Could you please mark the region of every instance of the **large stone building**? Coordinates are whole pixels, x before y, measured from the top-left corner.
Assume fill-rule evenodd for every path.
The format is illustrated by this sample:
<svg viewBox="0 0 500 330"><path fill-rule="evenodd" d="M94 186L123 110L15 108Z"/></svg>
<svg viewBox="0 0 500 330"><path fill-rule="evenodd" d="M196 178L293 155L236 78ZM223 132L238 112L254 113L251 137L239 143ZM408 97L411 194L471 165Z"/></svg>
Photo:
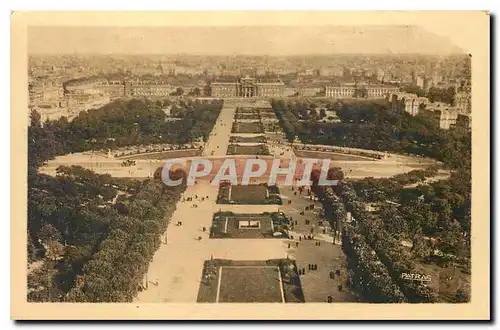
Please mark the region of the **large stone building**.
<svg viewBox="0 0 500 330"><path fill-rule="evenodd" d="M402 109L406 112L413 116L415 116L430 103L427 97L419 97L415 94L411 93L397 92L399 93L388 94L387 97L394 109Z"/></svg>
<svg viewBox="0 0 500 330"><path fill-rule="evenodd" d="M228 79L220 79L211 83L210 85L211 89L211 96L224 98L237 97L249 98L260 97L280 97L284 95L285 85L279 78L264 77L259 79L247 76L236 80Z"/></svg>
<svg viewBox="0 0 500 330"><path fill-rule="evenodd" d="M358 83L347 83L331 86L325 86L325 96L335 98L385 98L387 94L399 92L399 88L391 85L374 85Z"/></svg>
<svg viewBox="0 0 500 330"><path fill-rule="evenodd" d="M50 104L56 106L60 106L60 104L63 99L64 93L62 86L55 86L51 85L47 86L43 85L36 85L31 82L28 86L29 100L29 105L34 106L40 104Z"/></svg>
<svg viewBox="0 0 500 330"><path fill-rule="evenodd" d="M98 89L100 89L103 94L107 95L112 99L120 98L125 96L126 92L125 83L123 80L118 79L116 80L103 80L96 83Z"/></svg>
<svg viewBox="0 0 500 330"><path fill-rule="evenodd" d="M125 95L133 97L141 96L167 96L171 93L175 91L175 87L174 87L165 81L151 80L135 80L133 81L129 81L125 83Z"/></svg>
<svg viewBox="0 0 500 330"><path fill-rule="evenodd" d="M471 89L470 82L462 82L460 85L456 86L456 90L454 100L454 104L461 112L466 113L471 113Z"/></svg>
<svg viewBox="0 0 500 330"><path fill-rule="evenodd" d="M78 112L82 111L86 111L99 108L110 102L110 97L106 95L92 94L83 94L73 93L71 94L65 94L65 97L63 105L71 111L75 111Z"/></svg>
<svg viewBox="0 0 500 330"><path fill-rule="evenodd" d="M430 111L438 123L440 128L447 130L451 128L459 128L469 130L471 129L472 119L470 113L451 105L440 102L436 102L430 103L426 97L419 97L415 94L409 93L404 93L399 93L388 94L388 98L393 108L402 110L413 116L417 115L423 111Z"/></svg>

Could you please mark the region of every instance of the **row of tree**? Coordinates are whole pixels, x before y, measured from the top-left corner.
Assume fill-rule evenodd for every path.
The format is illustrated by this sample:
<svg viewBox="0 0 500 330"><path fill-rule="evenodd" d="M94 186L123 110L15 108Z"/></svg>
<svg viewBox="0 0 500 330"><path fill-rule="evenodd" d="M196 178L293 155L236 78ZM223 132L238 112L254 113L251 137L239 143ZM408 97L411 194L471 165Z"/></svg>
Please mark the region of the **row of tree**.
<svg viewBox="0 0 500 330"><path fill-rule="evenodd" d="M167 187L159 180L149 180L141 183L134 181L113 179L106 175L99 175L79 167L60 168L56 179L39 174L29 191L37 197L29 200L29 215L28 219L29 237L38 237L38 242L31 239L28 248L33 262L43 256L43 267L32 272L28 280L29 294L27 298L31 301L106 302L130 302L142 287L141 282L154 253L160 245L160 236L164 232L178 200L185 186ZM117 198L117 191L130 193L124 198ZM101 195L106 188L114 189L105 195Z"/></svg>
<svg viewBox="0 0 500 330"><path fill-rule="evenodd" d="M31 123L28 133L29 166L38 167L44 162L56 156L69 153L136 145L145 145L157 143L183 144L207 139L223 105L223 100L215 100L210 103L195 102L191 103L180 103L182 119L174 121L167 120L167 115L160 105L148 100L117 100L98 109L82 112L70 122L66 117L42 123L40 115L34 110L31 115Z"/></svg>
<svg viewBox="0 0 500 330"><path fill-rule="evenodd" d="M411 302L427 302L445 299L446 301L461 302L469 300L467 290L456 292L456 296L444 298L418 282L411 282L401 279L401 273L417 273L423 263L435 263L445 268L451 264L460 268L468 275L470 269L470 233L471 181L470 166L471 162L470 133L456 130L442 131L431 118L423 116L412 117L400 112L389 110L384 103L350 102L336 102L333 107L342 123L327 125L319 125L313 122L298 121L286 103L277 100L272 103L276 113L281 115L281 124L290 140L298 137L305 142L316 143L418 154L438 159L453 169L450 178L424 185L425 178L437 175L437 167L411 172L388 178L368 178L345 181L337 168L332 170L333 176L341 181L340 185L331 188L330 194L317 190L323 202L326 214L336 232L342 231L344 249L355 260L350 263L353 281L357 283L371 277L360 271L359 261L361 257L351 245L367 243L366 251L372 251L386 267L393 283L397 284L407 300ZM341 205L352 215L351 222L339 223L339 219L345 220ZM357 288L368 301L376 301L362 288L358 284ZM389 285L383 297L395 292ZM402 245L403 240L410 242L412 247L408 248ZM369 203L372 210L368 211Z"/></svg>
<svg viewBox="0 0 500 330"><path fill-rule="evenodd" d="M223 100L207 101L180 100L176 104L176 110L182 113L182 118L174 121L168 120L164 107L173 106L170 101L116 100L98 109L80 113L71 123L66 118L42 123L39 113L32 112L28 136L28 260L30 267L28 279L28 300L33 301L74 301L97 302L130 301L141 288L140 283L154 252L159 246L160 238L185 186L167 187L158 179L142 182L134 180L113 178L109 175L100 175L78 166L58 168L56 177L39 174L36 168L57 155L105 148L156 143L186 143L201 139L207 139L223 105Z"/></svg>
<svg viewBox="0 0 500 330"><path fill-rule="evenodd" d="M383 223L366 211L364 203L359 202L355 192L345 181L334 187L317 186L314 188L325 208L333 211L330 215L342 232L342 247L347 256L350 274L350 285L368 302L433 302L437 299L435 294L430 288L419 282L408 282L401 278L401 273L418 273L415 261L406 252L398 240L385 230ZM348 211L351 216L346 216Z"/></svg>
<svg viewBox="0 0 500 330"><path fill-rule="evenodd" d="M456 92L455 87L452 86L447 88L431 87L427 91L416 85L412 85L403 88L403 92L411 93L415 94L420 97L427 97L430 102L439 102L446 103L452 105L454 104L455 96Z"/></svg>
<svg viewBox="0 0 500 330"><path fill-rule="evenodd" d="M304 143L331 145L419 155L439 160L455 168L460 167L470 167L470 157L463 157L471 154L471 137L470 132L454 129L448 131L440 129L436 120L425 114L413 116L401 111L390 109L388 103L364 101L352 102L335 103L337 115L341 122L337 123L323 123L312 120L300 120L296 113L301 112L297 109L298 105L306 109L310 106L305 103L292 103L279 99L271 102L273 108L287 138L291 143L297 137Z"/></svg>

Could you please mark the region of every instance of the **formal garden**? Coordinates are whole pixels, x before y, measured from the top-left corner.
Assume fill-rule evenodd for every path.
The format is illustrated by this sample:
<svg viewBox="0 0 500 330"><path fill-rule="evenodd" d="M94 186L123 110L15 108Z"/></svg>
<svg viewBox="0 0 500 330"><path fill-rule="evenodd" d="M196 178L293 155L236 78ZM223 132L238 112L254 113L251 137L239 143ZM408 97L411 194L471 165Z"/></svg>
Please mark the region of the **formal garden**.
<svg viewBox="0 0 500 330"><path fill-rule="evenodd" d="M286 238L289 224L289 219L281 212L264 213L258 214L244 213L223 212L218 212L213 215L212 224L210 231L210 238L216 239L217 238Z"/></svg>
<svg viewBox="0 0 500 330"><path fill-rule="evenodd" d="M243 261L215 259L205 261L201 278L197 302L202 303L297 303L304 302L304 295L302 291L300 279L295 262L290 259L277 259L257 261Z"/></svg>

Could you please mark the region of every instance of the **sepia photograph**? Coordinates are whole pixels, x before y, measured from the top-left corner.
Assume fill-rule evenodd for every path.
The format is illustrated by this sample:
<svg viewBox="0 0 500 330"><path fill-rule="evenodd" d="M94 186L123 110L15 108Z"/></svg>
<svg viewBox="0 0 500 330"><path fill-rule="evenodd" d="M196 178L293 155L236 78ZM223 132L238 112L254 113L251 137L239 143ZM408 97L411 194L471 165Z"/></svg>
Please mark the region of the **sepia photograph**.
<svg viewBox="0 0 500 330"><path fill-rule="evenodd" d="M489 13L485 11L445 12L322 12L45 12L19 12L12 14L12 120L11 319L315 319L338 320L385 319L484 319L490 318L489 81Z"/></svg>

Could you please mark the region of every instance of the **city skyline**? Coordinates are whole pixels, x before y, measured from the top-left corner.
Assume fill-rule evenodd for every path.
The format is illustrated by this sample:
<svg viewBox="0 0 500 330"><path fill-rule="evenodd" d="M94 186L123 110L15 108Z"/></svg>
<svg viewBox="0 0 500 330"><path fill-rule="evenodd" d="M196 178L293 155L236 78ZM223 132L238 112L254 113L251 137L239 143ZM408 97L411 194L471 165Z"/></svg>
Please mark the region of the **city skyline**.
<svg viewBox="0 0 500 330"><path fill-rule="evenodd" d="M272 56L358 54L369 55L383 55L394 54L451 55L464 54L465 51L453 43L448 38L429 32L419 26L402 26L378 25L362 26L329 26L224 26L201 27L54 27L47 26L30 27L28 31L28 54L34 55L79 54L97 55L112 54L149 55L161 54L170 55L178 54L207 55L219 56L224 55Z"/></svg>

